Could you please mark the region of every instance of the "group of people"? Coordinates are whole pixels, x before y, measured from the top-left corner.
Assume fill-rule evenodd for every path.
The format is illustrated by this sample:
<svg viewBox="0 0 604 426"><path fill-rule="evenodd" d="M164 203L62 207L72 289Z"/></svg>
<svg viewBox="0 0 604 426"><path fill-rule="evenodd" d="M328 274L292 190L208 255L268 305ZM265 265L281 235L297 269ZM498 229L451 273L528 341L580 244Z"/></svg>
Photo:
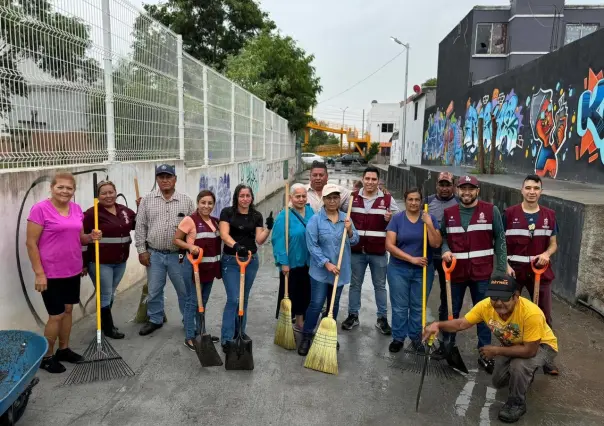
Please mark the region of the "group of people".
<svg viewBox="0 0 604 426"><path fill-rule="evenodd" d="M413 351L425 352L424 341L431 335L439 335L435 357L445 357L445 343L454 344L456 332L477 324L479 365L492 375L495 386L510 385L510 395L499 416L504 421L517 421L526 411L525 395L538 367L548 374L559 374L553 362L559 348L551 327L551 284L554 277L549 258L556 252L557 223L554 211L538 204L543 185L539 176L528 175L521 188L523 202L500 213L494 205L479 199L479 183L475 176L461 176L455 185L452 173L440 172L435 194L424 199L419 188L405 190L403 212L381 183L379 169L369 165L353 191L329 182L326 163L316 162L311 167L309 185L295 184L290 189L287 242L284 209L273 220L272 213L265 219L255 207L253 189L241 183L234 189L232 206L224 208L217 218L212 216L216 200L212 191L201 190L196 201L175 190L177 179L174 166L165 164L156 168L156 189L137 201L137 213L116 202L117 190L111 181L98 183L99 229L94 229L93 208L84 213L72 200L76 187L73 175L59 172L51 183L51 197L33 206L28 219L27 248L34 272L36 289L41 292L49 317L45 332L50 347L40 367L55 374L66 370L61 361L77 363L83 358L69 348L72 305L79 302L80 275L94 274L94 241L99 240L102 330L106 337L119 339L125 337L114 324L111 311L116 288L123 277L133 229L140 263L146 267L149 292L147 306L148 321L138 333L145 336L162 327L164 320L164 290L167 276L174 285L185 329L184 345L194 351L197 300L192 266L184 252L196 256L203 250L200 272L203 304L207 306L214 279L223 279L227 298L223 313L221 336L211 338L224 346L236 336L240 270L235 256L252 259L245 271L245 313L241 326L245 338L248 298L258 270L257 248L268 240L272 230L273 259L281 272L276 317L288 275L293 327L302 336L297 351L302 357L308 353L320 315L327 316L332 292L336 291L333 315L337 319L342 289L350 284L347 318L340 324L344 331L360 326L361 292L366 271L369 266L376 302L376 327L381 334L393 336L388 350L399 353L408 338ZM439 320L422 330L422 270L426 269L428 295L437 272L440 284ZM525 286L532 297L534 276L532 264L542 269L539 306L519 295ZM448 321L447 298L443 265L456 261L451 278L453 321ZM460 319L465 291L469 288L474 308ZM340 265L338 261L343 233L347 235ZM491 332L500 340L502 346L491 345ZM388 320L388 292L392 311L390 327ZM424 253L424 227L427 232L427 257ZM57 337L60 349L53 352ZM345 216L351 202L351 217Z"/></svg>

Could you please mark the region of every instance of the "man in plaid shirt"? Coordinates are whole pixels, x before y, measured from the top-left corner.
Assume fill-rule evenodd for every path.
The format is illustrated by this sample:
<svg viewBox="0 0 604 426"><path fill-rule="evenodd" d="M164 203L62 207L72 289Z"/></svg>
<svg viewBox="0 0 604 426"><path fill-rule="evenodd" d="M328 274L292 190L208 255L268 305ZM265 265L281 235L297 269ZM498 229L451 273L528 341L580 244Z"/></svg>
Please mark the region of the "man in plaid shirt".
<svg viewBox="0 0 604 426"><path fill-rule="evenodd" d="M184 311L186 292L179 263L179 249L172 242L178 225L183 218L191 214L195 209L194 201L189 197L175 190L177 179L174 165L163 164L156 168L156 181L158 189L144 196L141 201L138 209L135 233L135 242L139 257L139 262L146 267L149 291L147 306L148 321L138 333L143 336L147 335L163 326L164 310L164 290L167 275L173 284L177 294L181 315Z"/></svg>

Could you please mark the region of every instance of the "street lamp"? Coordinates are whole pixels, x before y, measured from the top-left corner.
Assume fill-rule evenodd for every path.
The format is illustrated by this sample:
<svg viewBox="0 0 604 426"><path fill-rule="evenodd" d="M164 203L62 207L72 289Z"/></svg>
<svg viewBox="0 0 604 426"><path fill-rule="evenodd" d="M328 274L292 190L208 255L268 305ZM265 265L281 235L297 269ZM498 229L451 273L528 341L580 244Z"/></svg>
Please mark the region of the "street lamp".
<svg viewBox="0 0 604 426"><path fill-rule="evenodd" d="M391 153L390 164L397 165L401 163L401 159L400 158L404 156L404 149L406 142L407 96L408 76L409 54L410 47L409 43L405 44L395 37L391 36L390 38L396 43L402 46L406 49L406 65L405 74L404 93L403 108L404 108L402 120L402 125L399 130L399 136L398 140L399 142L397 148ZM402 151L402 155L398 155L400 151ZM405 158L402 158L403 162Z"/></svg>
<svg viewBox="0 0 604 426"><path fill-rule="evenodd" d="M341 109L343 113L342 124L342 131L344 131L345 113L348 108L348 106L344 108L338 108ZM343 133L341 134L340 149L340 155L343 155ZM347 140L348 142L348 137ZM349 146L349 143L348 144ZM350 146L349 147L350 149Z"/></svg>

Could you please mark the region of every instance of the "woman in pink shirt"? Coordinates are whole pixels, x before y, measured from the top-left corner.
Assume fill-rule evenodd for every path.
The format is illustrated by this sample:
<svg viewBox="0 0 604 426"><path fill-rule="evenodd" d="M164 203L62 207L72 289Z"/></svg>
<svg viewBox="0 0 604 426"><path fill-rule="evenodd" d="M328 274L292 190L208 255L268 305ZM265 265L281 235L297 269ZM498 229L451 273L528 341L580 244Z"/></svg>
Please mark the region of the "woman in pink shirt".
<svg viewBox="0 0 604 426"><path fill-rule="evenodd" d="M79 205L71 201L74 195L76 187L75 177L70 173L60 172L53 177L50 185L51 197L34 205L31 210L28 219L26 244L30 261L35 275L35 290L41 293L49 318L44 332L49 344L48 352L43 359L40 367L51 373L63 373L66 369L59 361L74 363L83 360L82 356L69 349L69 338L72 325L72 307L80 301L80 276L82 272L82 245L86 245L95 240L100 240L102 236L100 231L94 230L89 234L83 234L83 213ZM59 348L54 355L54 345L58 336Z"/></svg>

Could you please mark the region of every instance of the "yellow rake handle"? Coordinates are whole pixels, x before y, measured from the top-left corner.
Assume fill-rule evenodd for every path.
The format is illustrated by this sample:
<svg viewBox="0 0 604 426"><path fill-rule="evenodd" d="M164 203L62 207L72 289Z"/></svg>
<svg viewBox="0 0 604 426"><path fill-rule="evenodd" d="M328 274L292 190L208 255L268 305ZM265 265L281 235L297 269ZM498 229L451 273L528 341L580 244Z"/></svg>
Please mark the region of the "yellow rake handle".
<svg viewBox="0 0 604 426"><path fill-rule="evenodd" d="M423 266L422 287L422 329L425 329L426 324L426 320L427 288L427 265ZM427 259L427 249L428 251L427 242L427 226L424 222L423 227L423 257ZM434 335L430 335L428 342L428 345L431 346L434 339ZM424 212L428 213L428 204L424 204Z"/></svg>

